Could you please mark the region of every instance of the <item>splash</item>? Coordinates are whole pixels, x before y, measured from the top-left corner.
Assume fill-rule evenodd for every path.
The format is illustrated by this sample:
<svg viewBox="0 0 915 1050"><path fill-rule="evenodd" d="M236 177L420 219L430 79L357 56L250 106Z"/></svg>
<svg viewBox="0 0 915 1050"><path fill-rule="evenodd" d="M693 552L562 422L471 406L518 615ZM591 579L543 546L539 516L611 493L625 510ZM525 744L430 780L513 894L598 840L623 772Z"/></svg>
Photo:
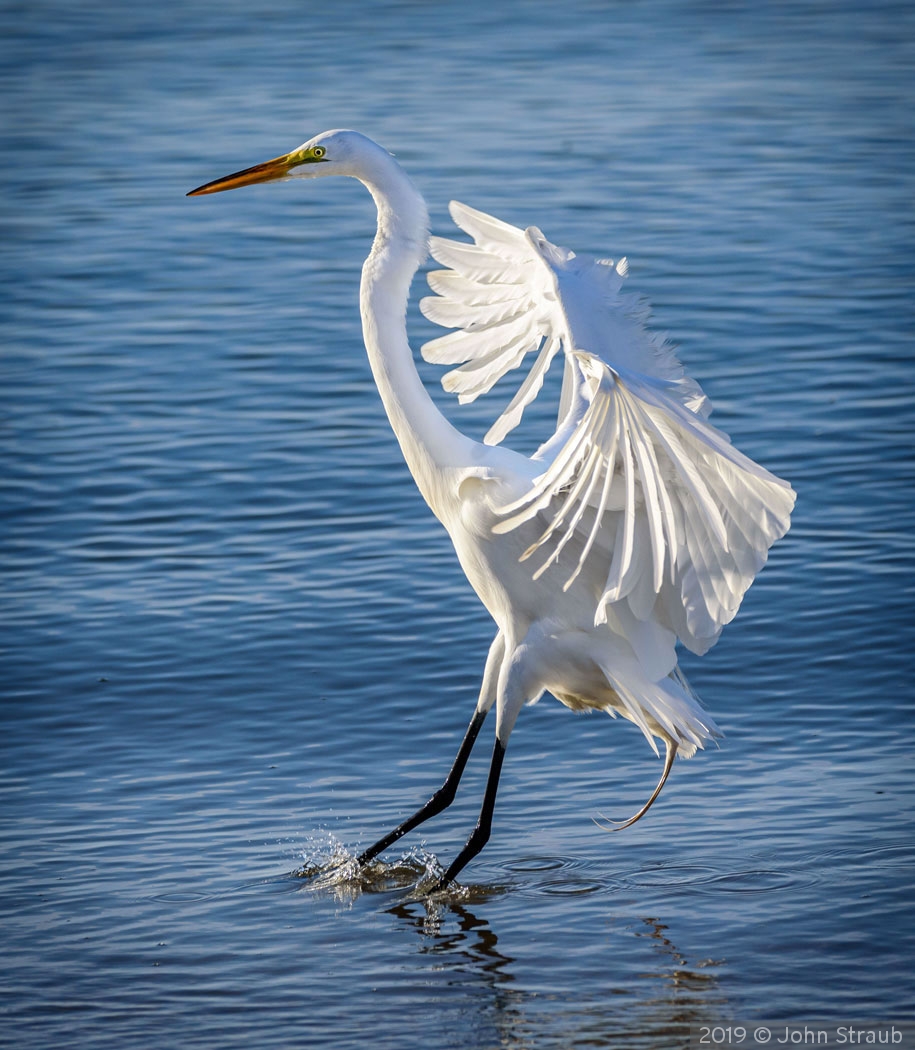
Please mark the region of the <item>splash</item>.
<svg viewBox="0 0 915 1050"><path fill-rule="evenodd" d="M293 877L303 880L312 892L329 893L339 898L354 898L363 893L383 893L408 891L408 896L417 899L427 896L430 890L442 876L444 869L435 855L429 852L421 845L413 848L392 862L377 859L363 865L358 865L357 854L352 852L331 833L310 838L303 854L303 864L292 873ZM450 892L461 892L459 887L453 887Z"/></svg>

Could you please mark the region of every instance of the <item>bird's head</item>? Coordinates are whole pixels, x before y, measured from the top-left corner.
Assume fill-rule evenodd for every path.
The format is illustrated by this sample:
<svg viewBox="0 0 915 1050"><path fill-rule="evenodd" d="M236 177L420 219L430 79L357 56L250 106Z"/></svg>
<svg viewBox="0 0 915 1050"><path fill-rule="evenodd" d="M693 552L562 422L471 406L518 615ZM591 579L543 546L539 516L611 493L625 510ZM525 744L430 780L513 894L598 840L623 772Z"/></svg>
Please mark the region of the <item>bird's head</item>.
<svg viewBox="0 0 915 1050"><path fill-rule="evenodd" d="M207 183L189 192L187 196L203 195L260 183L296 178L311 178L332 175L340 175L358 177L373 154L390 155L369 138L357 132L346 130L333 130L319 134L288 153Z"/></svg>

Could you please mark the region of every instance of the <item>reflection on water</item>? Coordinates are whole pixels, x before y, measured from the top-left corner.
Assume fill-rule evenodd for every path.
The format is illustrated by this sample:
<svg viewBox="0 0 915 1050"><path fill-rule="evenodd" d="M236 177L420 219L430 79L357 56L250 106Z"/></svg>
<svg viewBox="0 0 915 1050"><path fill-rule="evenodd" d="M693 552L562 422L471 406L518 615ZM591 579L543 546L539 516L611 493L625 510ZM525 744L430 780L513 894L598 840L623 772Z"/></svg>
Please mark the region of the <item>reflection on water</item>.
<svg viewBox="0 0 915 1050"><path fill-rule="evenodd" d="M467 906L454 902L427 902L399 903L386 912L397 920L397 927L417 935L419 952L453 989L458 989L473 1005L473 1017L469 1026L478 1045L484 1032L489 1032L493 1046L523 1046L525 993L518 984L513 969L514 960L498 949L498 938L487 921Z"/></svg>
<svg viewBox="0 0 915 1050"><path fill-rule="evenodd" d="M419 891L424 879L439 876L443 870L437 859L421 850L411 851L391 864L377 861L358 871L353 857L335 843L329 859L304 865L293 874L316 898L351 907L362 893L396 898L383 912L395 919L395 930L413 933L419 957L451 987L461 989L473 1004L472 1031L491 1030L492 1045L526 1047L535 1038L543 1003L540 995L526 992L521 974L524 964L500 947L500 938L485 913L488 905L519 890L516 885L458 885L428 897ZM690 1025L721 1017L727 1003L716 981L717 968L727 965L724 959L700 959L692 963L673 941L669 926L657 917L644 916L616 934L616 938L644 938L650 950L642 970L616 988L608 966L606 1002L588 1004L584 1022L579 1015L581 1003L573 1013L559 1007L559 1029L572 1045L618 1046L622 1028L629 1045L658 1046L657 1040L687 1040ZM536 887L527 884L524 892L530 906L526 914L536 940L538 908L532 902L539 894L578 894L580 881L571 870L576 863L561 858L531 857L511 867L526 872L554 875ZM542 947L544 966L555 965L554 948L548 941ZM607 959L613 959L613 943L607 945Z"/></svg>
<svg viewBox="0 0 915 1050"><path fill-rule="evenodd" d="M720 1017L725 1001L717 987L714 968L721 963L707 959L692 966L670 939L668 928L656 918L645 917L632 936L649 938L654 961L630 983L613 989L612 980L603 1003L577 1004L572 1011L552 1005L559 1012L551 1026L564 1033L570 1045L619 1046L621 1035L629 1045L657 1046L661 1040L688 1038L689 1026L710 1017ZM515 970L521 970L515 959L499 950L499 939L489 922L464 904L416 903L396 905L388 911L421 938L420 949L457 984L472 984L478 1026L484 1019L498 1037L494 1045L523 1046L535 1041L544 1004L539 996L529 995ZM613 944L608 944L608 959L613 957ZM549 966L548 948L544 955L543 964ZM619 998L627 1000L624 1010L620 1009Z"/></svg>

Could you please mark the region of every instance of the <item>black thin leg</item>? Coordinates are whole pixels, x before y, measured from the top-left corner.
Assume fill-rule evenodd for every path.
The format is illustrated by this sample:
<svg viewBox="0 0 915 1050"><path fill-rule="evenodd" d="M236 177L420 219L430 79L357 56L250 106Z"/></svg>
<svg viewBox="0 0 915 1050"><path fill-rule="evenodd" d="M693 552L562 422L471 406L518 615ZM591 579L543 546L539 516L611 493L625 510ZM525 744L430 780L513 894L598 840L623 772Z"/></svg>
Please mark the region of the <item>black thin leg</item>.
<svg viewBox="0 0 915 1050"><path fill-rule="evenodd" d="M465 865L481 851L490 837L493 813L501 769L505 753L505 747L497 738L494 745L490 769L481 810L477 824L464 847L433 889L440 890L452 882Z"/></svg>
<svg viewBox="0 0 915 1050"><path fill-rule="evenodd" d="M476 710L470 722L454 762L441 788L414 814L359 855L356 862L361 866L367 863L417 826L446 809L454 800L458 785L479 732L488 712L484 710Z"/></svg>

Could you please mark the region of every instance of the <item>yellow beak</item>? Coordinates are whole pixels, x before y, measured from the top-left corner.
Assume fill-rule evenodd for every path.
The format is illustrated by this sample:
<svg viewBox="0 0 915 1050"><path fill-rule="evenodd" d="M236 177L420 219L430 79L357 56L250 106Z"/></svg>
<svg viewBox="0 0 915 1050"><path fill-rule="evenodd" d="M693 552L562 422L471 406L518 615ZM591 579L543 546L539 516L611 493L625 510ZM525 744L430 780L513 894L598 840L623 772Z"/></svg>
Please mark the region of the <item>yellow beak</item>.
<svg viewBox="0 0 915 1050"><path fill-rule="evenodd" d="M207 183L189 192L186 196L193 196L214 193L254 184L272 181L285 177L293 167L303 163L303 158L297 150L293 152L253 166Z"/></svg>

